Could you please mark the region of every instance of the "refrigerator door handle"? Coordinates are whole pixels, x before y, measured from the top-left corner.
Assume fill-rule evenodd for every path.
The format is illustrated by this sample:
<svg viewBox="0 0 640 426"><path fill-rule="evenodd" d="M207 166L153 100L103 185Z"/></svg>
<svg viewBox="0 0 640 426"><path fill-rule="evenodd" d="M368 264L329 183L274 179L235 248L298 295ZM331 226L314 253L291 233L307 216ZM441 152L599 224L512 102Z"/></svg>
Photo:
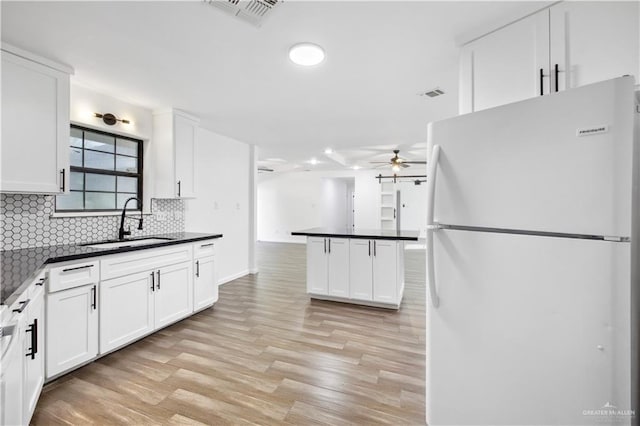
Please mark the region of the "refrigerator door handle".
<svg viewBox="0 0 640 426"><path fill-rule="evenodd" d="M434 145L432 151L431 158L428 165L427 180L427 230L426 234L427 266L427 279L430 297L432 305L436 309L439 305L439 300L436 288L434 268L433 235L439 228L438 224L434 222L434 212L435 190L436 179L440 149L439 145Z"/></svg>

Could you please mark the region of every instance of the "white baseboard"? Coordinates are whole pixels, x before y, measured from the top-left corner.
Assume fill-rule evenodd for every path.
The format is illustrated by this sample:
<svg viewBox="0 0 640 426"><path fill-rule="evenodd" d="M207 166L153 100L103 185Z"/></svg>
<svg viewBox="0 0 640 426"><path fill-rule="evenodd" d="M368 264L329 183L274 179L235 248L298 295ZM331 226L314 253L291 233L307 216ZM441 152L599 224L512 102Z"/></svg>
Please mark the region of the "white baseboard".
<svg viewBox="0 0 640 426"><path fill-rule="evenodd" d="M222 278L218 280L218 286L225 284L236 279L240 278L249 274L249 270L244 270L240 272L223 278Z"/></svg>
<svg viewBox="0 0 640 426"><path fill-rule="evenodd" d="M249 274L257 274L259 271L257 267L255 268L253 268L249 269Z"/></svg>
<svg viewBox="0 0 640 426"><path fill-rule="evenodd" d="M268 240L258 240L258 242L271 243L283 243L302 244L306 244L306 241L302 240L279 239L278 239L272 239Z"/></svg>

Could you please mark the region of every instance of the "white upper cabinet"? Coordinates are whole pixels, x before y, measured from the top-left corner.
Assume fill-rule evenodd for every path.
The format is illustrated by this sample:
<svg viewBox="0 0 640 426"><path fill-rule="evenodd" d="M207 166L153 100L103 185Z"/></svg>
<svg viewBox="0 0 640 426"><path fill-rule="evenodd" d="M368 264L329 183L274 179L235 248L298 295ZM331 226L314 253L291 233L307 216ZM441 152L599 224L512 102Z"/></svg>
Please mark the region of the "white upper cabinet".
<svg viewBox="0 0 640 426"><path fill-rule="evenodd" d="M548 11L546 10L521 20L470 43L464 46L461 53L460 98L460 108L462 113L480 110L536 96L541 93L540 72L547 74L549 61L548 56L549 35L548 22ZM543 91L548 92L548 78L542 77Z"/></svg>
<svg viewBox="0 0 640 426"><path fill-rule="evenodd" d="M637 84L640 76L640 44L639 3L635 1L625 2L563 2L550 9L551 36L550 51L552 80L555 76L555 65L558 64L558 90L576 87L626 75L635 75Z"/></svg>
<svg viewBox="0 0 640 426"><path fill-rule="evenodd" d="M154 113L153 122L153 138L149 146L155 172L155 180L154 197L161 198L195 198L195 141L199 120L178 110L169 110Z"/></svg>
<svg viewBox="0 0 640 426"><path fill-rule="evenodd" d="M638 77L639 69L639 15L637 2L561 2L503 27L464 45L461 50L460 67L460 88L459 109L461 114L485 109L629 74Z"/></svg>
<svg viewBox="0 0 640 426"><path fill-rule="evenodd" d="M69 165L69 78L71 69L12 47L2 44L2 129L0 191L11 193L58 194L68 191Z"/></svg>

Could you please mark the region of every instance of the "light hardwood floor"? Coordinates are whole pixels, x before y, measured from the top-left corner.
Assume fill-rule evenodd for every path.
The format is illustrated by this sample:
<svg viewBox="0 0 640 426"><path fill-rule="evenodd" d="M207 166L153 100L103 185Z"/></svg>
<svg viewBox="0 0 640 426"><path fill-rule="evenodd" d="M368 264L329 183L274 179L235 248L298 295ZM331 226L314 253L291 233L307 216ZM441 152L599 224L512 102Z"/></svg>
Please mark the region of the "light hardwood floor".
<svg viewBox="0 0 640 426"><path fill-rule="evenodd" d="M246 276L220 287L220 300L215 306L156 333L121 350L100 359L47 385L38 404L32 423L41 425L64 424L292 424L304 425L381 424L405 425L424 424L425 324L424 250L406 251L406 289L400 311L388 310L321 301L310 301L305 292L305 246L298 244L259 243L259 274Z"/></svg>

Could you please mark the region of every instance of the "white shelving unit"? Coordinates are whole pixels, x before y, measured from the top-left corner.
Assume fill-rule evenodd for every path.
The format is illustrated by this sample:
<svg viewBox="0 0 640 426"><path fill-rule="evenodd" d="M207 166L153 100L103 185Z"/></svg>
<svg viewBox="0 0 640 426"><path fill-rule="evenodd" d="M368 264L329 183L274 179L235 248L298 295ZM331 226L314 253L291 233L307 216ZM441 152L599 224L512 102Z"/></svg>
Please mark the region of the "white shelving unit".
<svg viewBox="0 0 640 426"><path fill-rule="evenodd" d="M380 191L380 209L381 229L396 229L396 185L392 182L384 182L380 184L381 193Z"/></svg>

